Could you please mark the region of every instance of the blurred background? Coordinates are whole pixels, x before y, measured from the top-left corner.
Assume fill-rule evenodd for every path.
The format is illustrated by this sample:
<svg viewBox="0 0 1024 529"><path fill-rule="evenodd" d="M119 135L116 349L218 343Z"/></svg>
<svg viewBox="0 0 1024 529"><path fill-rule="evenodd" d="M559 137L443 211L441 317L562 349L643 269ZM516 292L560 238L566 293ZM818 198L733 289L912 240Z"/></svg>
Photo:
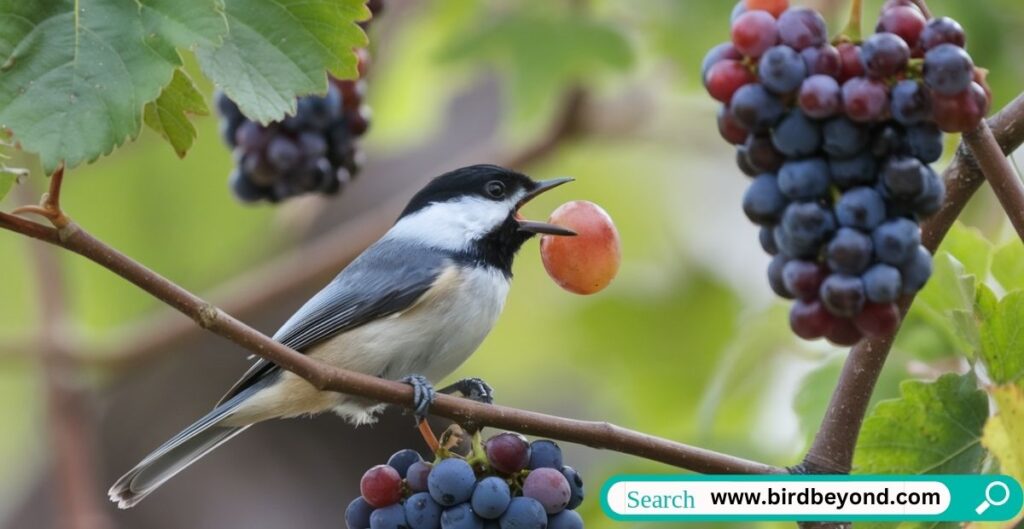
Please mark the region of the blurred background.
<svg viewBox="0 0 1024 529"><path fill-rule="evenodd" d="M700 86L699 63L707 48L726 39L732 2L721 0L595 0L584 2L533 0L389 0L370 31L373 63L367 86L374 124L362 143L368 160L364 172L337 199L301 198L276 207L239 205L225 183L233 161L219 137L216 116L195 118L200 139L183 161L149 129L115 155L69 173L62 200L69 213L98 237L268 334L389 225L406 199L430 177L471 162L509 163L538 178L573 175L577 182L530 204L526 214L542 219L561 202L581 198L601 204L619 225L624 249L622 271L609 290L588 298L561 291L543 272L535 242L521 251L506 312L479 351L453 377L480 376L496 388L498 403L557 415L602 420L672 439L781 465L796 464L820 419L846 351L797 341L789 335L785 306L774 298L763 275L768 262L739 206L746 180L733 165L733 152L716 134L713 103ZM339 527L363 471L404 446L426 451L410 417L392 410L375 426L354 429L333 416L260 424L177 477L136 508L119 513L104 497L108 485L153 448L207 411L248 365L245 351L207 332L87 260L4 233L0 241L0 296L0 526L15 528L85 527L106 528ZM975 63L988 67L997 109L1024 89L1024 5L1017 0L933 0L931 9L962 22ZM911 316L875 397L893 397L899 379L931 373L951 358L950 346L925 317ZM596 498L603 482L615 473L671 471L666 467L622 455L563 444L567 463L581 470L589 495L581 510L590 528L611 527ZM996 244L1010 236L990 189L982 190L962 220ZM846 1L793 2L823 9L833 31L845 22ZM1 205L35 202L46 181L33 176ZM58 497L67 492L91 517L68 524ZM65 479L93 480L96 490L67 491ZM552 134L570 102L569 134ZM48 270L35 267L40 251L55 255ZM45 349L66 352L73 362L41 355ZM870 26L881 0L866 2ZM44 329L42 313L62 315ZM46 309L44 291L59 303Z"/></svg>

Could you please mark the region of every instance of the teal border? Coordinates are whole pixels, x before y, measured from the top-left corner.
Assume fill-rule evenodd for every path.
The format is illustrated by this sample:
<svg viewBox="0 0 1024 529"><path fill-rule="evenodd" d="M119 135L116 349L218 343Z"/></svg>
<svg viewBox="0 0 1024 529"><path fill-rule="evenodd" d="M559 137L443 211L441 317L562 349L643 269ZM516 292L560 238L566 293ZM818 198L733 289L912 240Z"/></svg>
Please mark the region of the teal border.
<svg viewBox="0 0 1024 529"><path fill-rule="evenodd" d="M601 508L605 515L614 521L643 522L781 521L814 521L833 522L856 521L948 521L953 522L976 521L1009 521L1019 514L1024 504L1024 493L1020 484L1013 477L999 474L967 475L844 475L828 475L824 474L804 475L785 474L775 475L760 475L628 474L610 477L601 488L600 497ZM951 492L950 506L944 513L936 515L696 515L624 515L614 512L607 503L607 493L612 485L625 481L664 481L687 482L743 481L754 482L811 482L836 481L856 482L861 481L936 481L945 483ZM1013 514L1005 517L988 515L961 520L945 518L945 513L955 508L958 487L951 486L950 482L976 481L981 493L986 485L994 479L1000 479L1007 482L1011 490L1010 507L1016 506ZM996 512L1007 510L1007 506L1001 506Z"/></svg>

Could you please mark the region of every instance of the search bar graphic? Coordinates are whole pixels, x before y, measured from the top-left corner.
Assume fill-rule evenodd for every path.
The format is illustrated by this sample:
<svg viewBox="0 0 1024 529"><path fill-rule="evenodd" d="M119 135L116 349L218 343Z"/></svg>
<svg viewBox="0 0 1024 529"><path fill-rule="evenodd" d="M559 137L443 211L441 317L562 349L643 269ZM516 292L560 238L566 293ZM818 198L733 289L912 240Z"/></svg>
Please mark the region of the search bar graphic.
<svg viewBox="0 0 1024 529"><path fill-rule="evenodd" d="M879 521L1000 521L1012 519L1020 513L1024 500L1020 484L1007 475L866 475L711 476L684 475L662 476L617 476L608 481L602 491L602 507L610 518L626 521L721 521L739 520L840 521L872 520Z"/></svg>

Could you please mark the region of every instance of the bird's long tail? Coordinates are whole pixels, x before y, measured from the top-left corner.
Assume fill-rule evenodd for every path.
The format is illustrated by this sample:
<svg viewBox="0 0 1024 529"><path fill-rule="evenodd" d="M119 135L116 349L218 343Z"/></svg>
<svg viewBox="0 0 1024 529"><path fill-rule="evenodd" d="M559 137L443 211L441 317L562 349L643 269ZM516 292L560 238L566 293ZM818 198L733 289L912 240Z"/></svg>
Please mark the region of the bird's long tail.
<svg viewBox="0 0 1024 529"><path fill-rule="evenodd" d="M123 509L131 508L168 480L211 451L248 428L249 426L227 426L222 423L242 401L249 396L248 392L243 392L219 406L165 443L146 457L141 462L119 479L108 491L109 498Z"/></svg>

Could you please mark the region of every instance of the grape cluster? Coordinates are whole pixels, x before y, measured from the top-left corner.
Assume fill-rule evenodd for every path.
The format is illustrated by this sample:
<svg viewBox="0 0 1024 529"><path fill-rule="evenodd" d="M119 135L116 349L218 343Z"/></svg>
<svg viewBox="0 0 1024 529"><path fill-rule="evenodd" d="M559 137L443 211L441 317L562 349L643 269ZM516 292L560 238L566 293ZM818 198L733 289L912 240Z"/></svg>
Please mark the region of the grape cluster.
<svg viewBox="0 0 1024 529"><path fill-rule="evenodd" d="M223 93L216 94L216 106L221 119L221 130L224 141L232 148L236 167L228 178L231 188L238 199L244 202L269 201L275 203L305 193L337 194L360 170L363 157L355 141L366 132L370 123L370 109L364 102L365 84L364 78L369 60L367 49L357 49L359 80L341 80L330 77L327 95L298 97L295 114L265 125L247 119L236 104ZM367 3L375 17L382 7L381 0L374 0Z"/></svg>
<svg viewBox="0 0 1024 529"><path fill-rule="evenodd" d="M447 454L432 463L424 461L416 451L408 449L394 453L385 465L374 466L363 475L360 484L361 496L352 501L345 510L347 529L583 529L583 520L575 510L583 501L583 484L579 475L572 467L564 465L560 448L551 440L537 440L531 443L519 434L505 432L492 437L467 458Z"/></svg>
<svg viewBox="0 0 1024 529"><path fill-rule="evenodd" d="M944 132L966 132L976 127L988 110L991 97L983 76L964 49L965 33L958 23L947 17L928 20L911 0L888 0L883 5L875 34L860 43L843 36L830 43L824 18L812 9L788 6L788 0L741 0L732 14L731 41L709 50L701 69L708 94L722 104L717 119L722 138L737 147L737 164L753 180L742 201L745 214L761 227L760 244L773 258L768 270L769 284L779 296L796 300L789 315L793 332L805 339L825 338L839 345L852 345L865 336L880 336L894 331L899 324L898 298L919 291L932 273L931 256L921 244L919 221L939 210L945 197L944 183L929 165L941 158Z"/></svg>

